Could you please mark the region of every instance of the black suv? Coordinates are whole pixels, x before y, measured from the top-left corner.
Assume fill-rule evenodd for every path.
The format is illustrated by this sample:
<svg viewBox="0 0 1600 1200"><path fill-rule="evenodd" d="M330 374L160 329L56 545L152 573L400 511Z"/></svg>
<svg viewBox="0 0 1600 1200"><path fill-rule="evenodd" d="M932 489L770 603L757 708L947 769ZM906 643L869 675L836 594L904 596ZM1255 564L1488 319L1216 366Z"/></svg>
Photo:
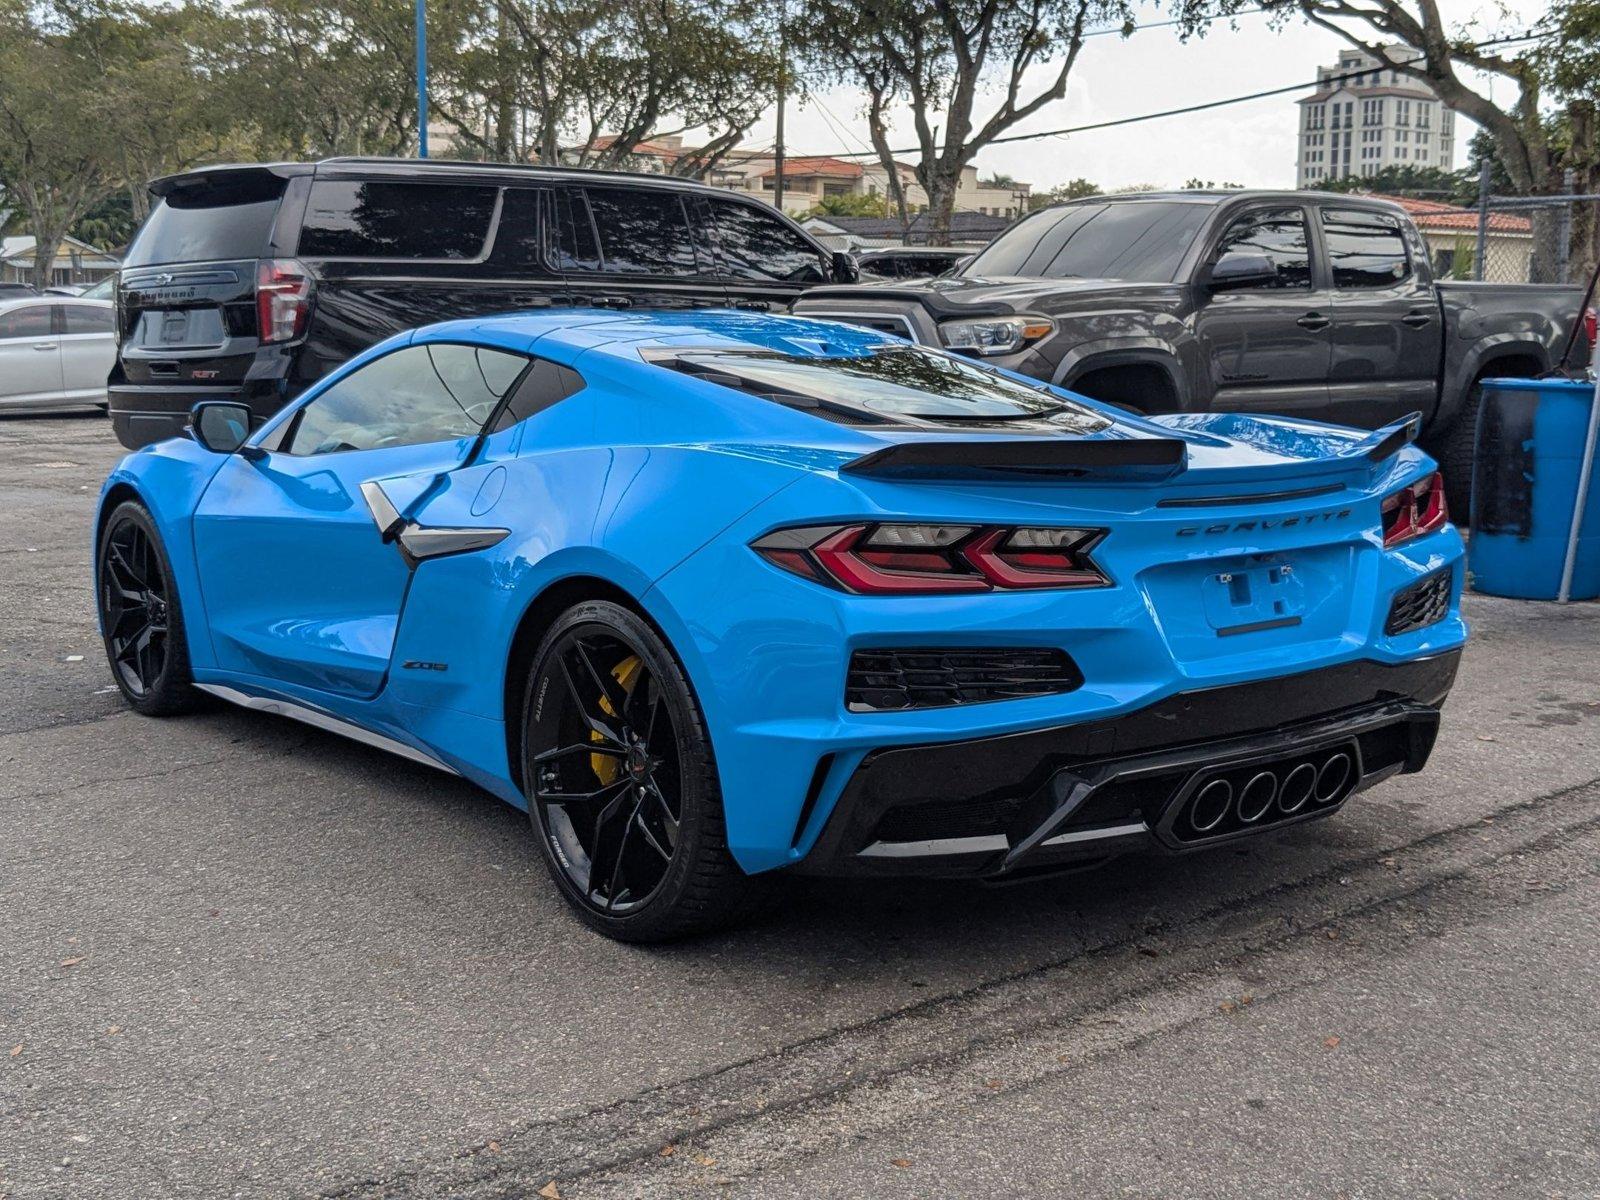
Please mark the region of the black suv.
<svg viewBox="0 0 1600 1200"><path fill-rule="evenodd" d="M715 306L785 310L808 286L857 278L852 260L829 252L771 206L714 188L668 178L561 169L436 161L339 158L320 162L211 167L152 182L156 205L128 251L118 290L120 351L109 381L110 412L119 441L134 448L179 433L194 402L210 399L242 400L262 419L348 357L400 330L445 319L552 305L661 308Z"/></svg>

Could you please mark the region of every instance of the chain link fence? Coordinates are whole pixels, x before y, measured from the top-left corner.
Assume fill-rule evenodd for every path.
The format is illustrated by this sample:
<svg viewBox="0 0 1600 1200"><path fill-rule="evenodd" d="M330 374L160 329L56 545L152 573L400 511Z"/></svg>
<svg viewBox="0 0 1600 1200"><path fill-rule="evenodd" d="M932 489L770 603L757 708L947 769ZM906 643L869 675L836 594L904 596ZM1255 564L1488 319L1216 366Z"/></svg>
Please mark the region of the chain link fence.
<svg viewBox="0 0 1600 1200"><path fill-rule="evenodd" d="M1441 278L1506 283L1568 284L1585 282L1595 263L1594 243L1600 206L1600 194L1565 194L1534 196L1492 195L1486 176L1480 180L1479 198L1473 211L1450 214L1417 214L1415 218L1429 245L1436 274Z"/></svg>

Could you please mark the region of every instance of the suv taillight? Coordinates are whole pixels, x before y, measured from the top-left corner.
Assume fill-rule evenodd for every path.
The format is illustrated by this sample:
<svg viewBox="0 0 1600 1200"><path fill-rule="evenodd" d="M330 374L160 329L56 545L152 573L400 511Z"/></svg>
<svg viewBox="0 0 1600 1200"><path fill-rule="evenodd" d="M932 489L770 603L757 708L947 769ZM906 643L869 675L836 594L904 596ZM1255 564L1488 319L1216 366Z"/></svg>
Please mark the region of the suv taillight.
<svg viewBox="0 0 1600 1200"><path fill-rule="evenodd" d="M295 260L260 260L257 275L257 292L258 336L262 343L286 342L300 336L304 332L310 304L311 280L302 265Z"/></svg>
<svg viewBox="0 0 1600 1200"><path fill-rule="evenodd" d="M1597 331L1600 331L1600 314L1592 307L1586 307L1583 314L1583 326L1584 334L1591 348L1595 346L1597 341Z"/></svg>
<svg viewBox="0 0 1600 1200"><path fill-rule="evenodd" d="M1433 474L1386 497L1382 504L1383 546L1387 549L1441 528L1449 521L1442 476L1438 471Z"/></svg>
<svg viewBox="0 0 1600 1200"><path fill-rule="evenodd" d="M1104 586L1110 582L1089 555L1107 531L1099 529L929 524L866 523L787 528L762 537L750 545L768 561L792 573L841 590L863 594L931 594L1030 589Z"/></svg>

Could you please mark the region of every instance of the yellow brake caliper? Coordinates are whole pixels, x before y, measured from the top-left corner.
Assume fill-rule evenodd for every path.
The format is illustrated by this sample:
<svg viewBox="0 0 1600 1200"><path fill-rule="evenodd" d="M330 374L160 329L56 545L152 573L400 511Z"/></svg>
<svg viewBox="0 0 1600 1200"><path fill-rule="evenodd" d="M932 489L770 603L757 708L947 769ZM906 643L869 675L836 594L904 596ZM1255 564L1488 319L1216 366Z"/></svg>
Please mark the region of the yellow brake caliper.
<svg viewBox="0 0 1600 1200"><path fill-rule="evenodd" d="M637 683L642 664L640 657L630 655L615 666L611 672L613 677L622 688L626 699L631 697L632 690ZM590 758L592 771L604 787L616 780L623 768L622 762L613 755L591 754ZM604 713L613 718L620 718L621 714L615 712L607 697L603 694L599 699L599 706ZM591 731L590 740L595 743L604 740L598 732Z"/></svg>

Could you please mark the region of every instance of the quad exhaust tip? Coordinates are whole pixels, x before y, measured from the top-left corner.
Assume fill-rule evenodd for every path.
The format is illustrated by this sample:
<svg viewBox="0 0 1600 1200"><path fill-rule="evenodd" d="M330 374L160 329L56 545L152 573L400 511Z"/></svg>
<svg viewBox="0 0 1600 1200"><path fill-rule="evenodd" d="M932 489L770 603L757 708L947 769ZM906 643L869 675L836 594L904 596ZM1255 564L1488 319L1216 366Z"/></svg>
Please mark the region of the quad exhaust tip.
<svg viewBox="0 0 1600 1200"><path fill-rule="evenodd" d="M1232 806L1234 798L1234 787L1225 779L1217 778L1207 783L1195 797L1189 808L1188 819L1190 826L1196 833L1205 834L1217 828L1226 818Z"/></svg>
<svg viewBox="0 0 1600 1200"><path fill-rule="evenodd" d="M1252 776L1239 793L1237 808L1238 819L1245 824L1252 824L1258 821L1271 810L1279 790L1277 778L1271 771L1263 770Z"/></svg>
<svg viewBox="0 0 1600 1200"><path fill-rule="evenodd" d="M1318 768L1310 762L1303 762L1298 764L1287 774L1279 791L1277 805L1279 812L1286 816L1292 815L1304 808L1313 795L1318 776Z"/></svg>
<svg viewBox="0 0 1600 1200"><path fill-rule="evenodd" d="M1172 830L1183 841L1207 840L1272 825L1317 808L1329 808L1349 795L1356 781L1356 766L1353 749L1349 747L1280 762L1233 768L1207 779L1191 796Z"/></svg>
<svg viewBox="0 0 1600 1200"><path fill-rule="evenodd" d="M1315 792L1316 801L1320 804L1330 804L1342 795L1351 773L1352 764L1349 755L1343 752L1338 752L1329 756L1318 770Z"/></svg>

